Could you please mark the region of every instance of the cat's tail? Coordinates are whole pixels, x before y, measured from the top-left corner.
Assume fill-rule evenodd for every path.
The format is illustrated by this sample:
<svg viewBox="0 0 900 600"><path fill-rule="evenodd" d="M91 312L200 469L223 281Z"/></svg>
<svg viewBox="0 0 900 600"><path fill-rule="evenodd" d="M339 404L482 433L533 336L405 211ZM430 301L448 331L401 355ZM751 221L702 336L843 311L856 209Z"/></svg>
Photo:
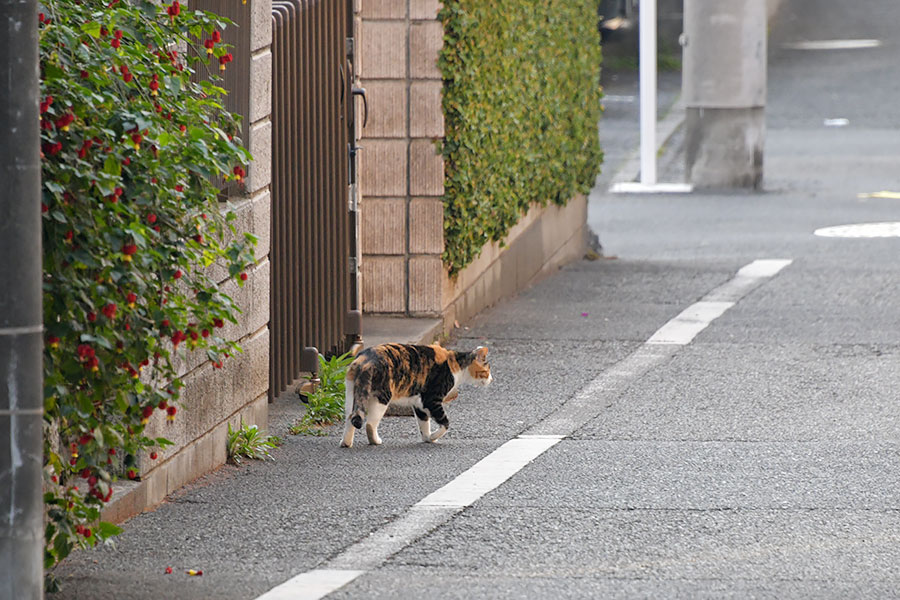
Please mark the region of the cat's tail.
<svg viewBox="0 0 900 600"><path fill-rule="evenodd" d="M364 416L364 410L358 401L354 391L354 381L349 376L345 381L345 419L351 423L354 428L358 429L362 428Z"/></svg>

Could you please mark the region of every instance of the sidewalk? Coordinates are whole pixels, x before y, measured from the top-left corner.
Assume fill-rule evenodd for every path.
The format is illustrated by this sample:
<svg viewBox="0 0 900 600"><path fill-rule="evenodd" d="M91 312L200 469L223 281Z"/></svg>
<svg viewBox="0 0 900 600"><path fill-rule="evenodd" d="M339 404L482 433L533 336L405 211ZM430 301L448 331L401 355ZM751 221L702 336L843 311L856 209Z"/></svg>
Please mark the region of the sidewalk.
<svg viewBox="0 0 900 600"><path fill-rule="evenodd" d="M885 38L885 47L861 54L805 54L783 49L780 42L832 36L843 6L839 1L784 0L784 24L772 29L765 193L612 196L604 191L630 155L629 118L638 130L627 83L606 86L608 110L600 127L608 159L591 206L591 225L599 235L607 258L580 261L467 323L451 347L490 346L494 385L484 390L465 388L448 410L451 430L438 444L422 444L412 417L386 418L380 430L385 445L339 449L339 426L326 437L296 437L284 432L303 409L286 397L270 407L270 431L285 438L273 461L223 468L170 497L162 507L128 521L116 547L75 554L56 571L65 589L49 599L254 599L290 578L344 557L343 572L363 572L331 598L846 597L893 597L900 583L895 567L900 561L900 407L897 402L900 314L896 307L899 240L825 239L811 233L822 226L898 219L897 200L858 197L859 193L899 187L900 139L896 118L884 110L895 98L887 82L900 81L900 67L893 58L899 36L883 24L900 19L900 8L882 0L864 18L839 23L842 36ZM585 388L595 392L585 423L486 496L413 533L390 537L416 504L519 435L560 415ZM707 330L643 371L622 372L660 328L757 259L793 260L781 274L733 302ZM841 90L852 75L868 86L868 96L845 101ZM345 552L387 540L391 552ZM848 129L824 128L826 117L849 117ZM677 147L660 160L677 170ZM619 374L616 386L599 385L610 372ZM203 577L187 577L186 569L202 569ZM802 101L815 106L812 114L797 108Z"/></svg>

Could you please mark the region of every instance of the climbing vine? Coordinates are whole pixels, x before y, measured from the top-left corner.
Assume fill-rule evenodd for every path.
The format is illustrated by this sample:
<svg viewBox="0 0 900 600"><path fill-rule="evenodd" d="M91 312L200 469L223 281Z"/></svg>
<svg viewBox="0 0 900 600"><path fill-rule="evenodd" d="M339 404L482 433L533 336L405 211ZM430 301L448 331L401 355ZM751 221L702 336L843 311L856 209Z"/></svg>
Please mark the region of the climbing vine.
<svg viewBox="0 0 900 600"><path fill-rule="evenodd" d="M444 81L443 108L446 123L443 150L445 161L445 263L452 274L476 259L485 243L502 240L509 230L533 204L565 204L574 194L590 191L602 160L597 128L601 110L600 71L601 54L596 0L567 0L486 2L479 0L445 0L440 16L444 26L444 44L439 63Z"/></svg>
<svg viewBox="0 0 900 600"><path fill-rule="evenodd" d="M139 478L139 456L153 460L169 440L148 437L144 430L150 419L177 419L183 385L177 366L184 352L202 352L217 367L239 348L220 335L226 322L234 322L239 309L218 283L231 277L242 285L253 259L254 236L234 231L235 213L219 199L221 185L242 185L250 158L238 137L240 120L223 109L224 90L215 83L233 57L220 38L229 21L207 12L191 10L177 1L162 3L145 0L41 0L40 29L42 197L44 269L45 503L47 510L45 566L49 568L79 546L92 546L120 531L115 526L99 521L101 508L110 501L116 477Z"/></svg>

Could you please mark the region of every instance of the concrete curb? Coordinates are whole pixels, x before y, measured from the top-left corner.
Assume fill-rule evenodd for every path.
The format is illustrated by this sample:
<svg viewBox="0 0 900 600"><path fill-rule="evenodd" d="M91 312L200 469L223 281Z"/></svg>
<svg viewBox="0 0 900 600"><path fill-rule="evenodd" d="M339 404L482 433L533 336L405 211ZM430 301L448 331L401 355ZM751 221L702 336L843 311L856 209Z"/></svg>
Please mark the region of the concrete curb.
<svg viewBox="0 0 900 600"><path fill-rule="evenodd" d="M685 116L685 108L679 96L662 119L657 122L656 134L659 141L658 152L666 146L670 140L683 124ZM640 148L636 147L628 159L612 178L609 188L619 183L638 181L640 174Z"/></svg>

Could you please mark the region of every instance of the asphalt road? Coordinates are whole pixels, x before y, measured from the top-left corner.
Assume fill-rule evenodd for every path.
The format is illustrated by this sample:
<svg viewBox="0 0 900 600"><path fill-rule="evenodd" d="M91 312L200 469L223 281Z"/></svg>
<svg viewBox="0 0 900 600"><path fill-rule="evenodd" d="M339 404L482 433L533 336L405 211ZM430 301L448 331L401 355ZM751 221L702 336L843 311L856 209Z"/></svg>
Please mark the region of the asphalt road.
<svg viewBox="0 0 900 600"><path fill-rule="evenodd" d="M116 547L75 555L57 571L66 587L57 599L205 598L251 600L297 574L327 566L338 556L353 564L355 548L408 518L415 504L508 442L567 408L596 378L622 370L615 386L600 388L581 425L495 489L440 521L397 541L398 547L377 561L359 553L359 575L329 598L887 598L900 596L900 402L900 311L897 306L900 239L817 238L812 231L825 226L900 219L900 199L858 198L858 193L900 189L899 6L893 1L786 0L770 38L770 76L764 193L616 196L599 189L592 197L591 225L599 235L608 258L577 262L516 297L481 314L461 332L456 346L490 345L495 383L486 390L465 390L450 408L451 430L437 445L421 444L413 418L387 418L380 429L385 446L341 450L337 428L326 438L287 437L274 462L224 468L128 524ZM756 259L789 259L794 262L745 295L690 342L645 369L622 371L655 331ZM854 50L803 51L784 48L788 42L839 38L880 39L882 47ZM274 405L270 428L280 435L298 411L295 404ZM825 127L824 118L849 118L846 127ZM203 568L203 577L185 577L187 568Z"/></svg>

